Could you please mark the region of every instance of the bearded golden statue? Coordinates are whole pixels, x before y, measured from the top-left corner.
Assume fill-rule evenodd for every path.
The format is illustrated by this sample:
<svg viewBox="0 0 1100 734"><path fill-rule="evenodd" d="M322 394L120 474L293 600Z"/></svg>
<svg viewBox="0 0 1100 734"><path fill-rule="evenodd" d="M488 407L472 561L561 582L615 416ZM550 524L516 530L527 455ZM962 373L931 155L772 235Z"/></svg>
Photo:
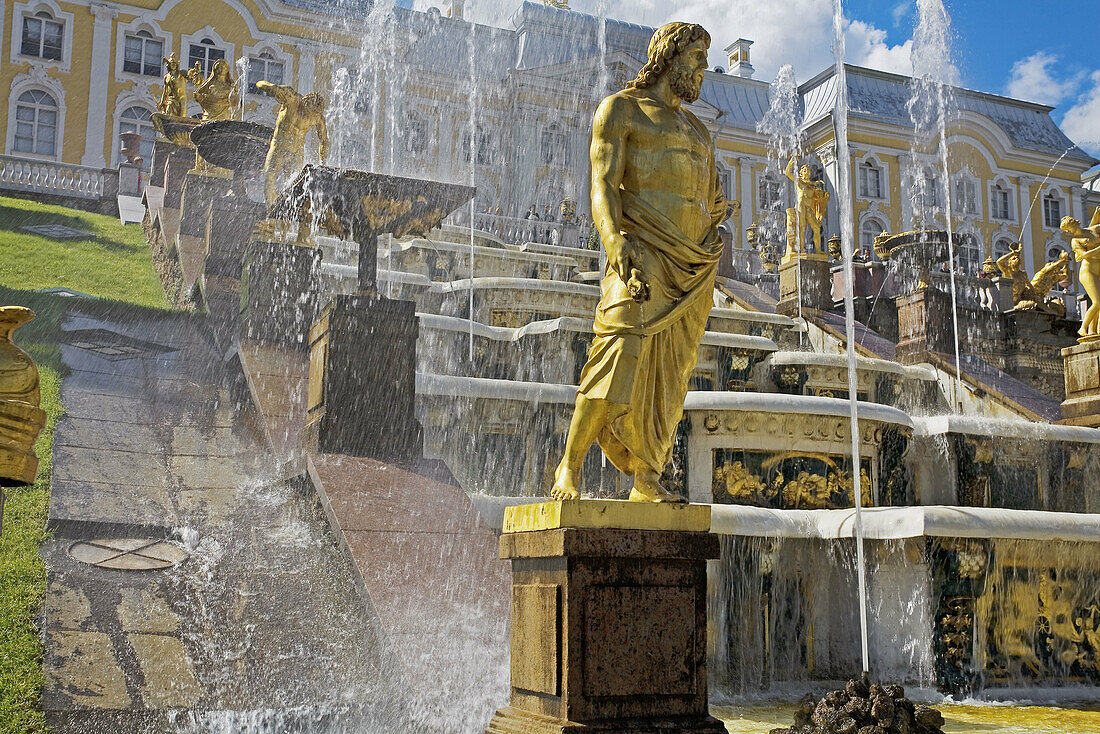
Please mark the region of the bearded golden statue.
<svg viewBox="0 0 1100 734"><path fill-rule="evenodd" d="M684 500L661 487L658 479L669 460L688 385L713 299L712 293L722 245L717 230L727 207L718 178L713 141L705 126L682 105L699 99L711 37L700 25L671 23L655 31L649 46L647 63L625 89L604 99L595 114L590 152L593 219L608 258L595 317L595 336L581 378L564 455L556 471L551 496L558 500L577 499L582 461L595 440L616 468L635 477L630 500L654 502Z"/></svg>
<svg viewBox="0 0 1100 734"><path fill-rule="evenodd" d="M793 246L788 249L787 258L793 258L807 251L805 244L805 231L808 225L811 229L816 253L822 253L822 231L829 195L823 181L812 180L812 173L809 166L804 165L800 168L797 178L794 173L796 159L792 156L784 172L785 176L795 184L797 192L796 208L788 210L788 230L793 226L795 230L793 239L788 231L788 240Z"/></svg>

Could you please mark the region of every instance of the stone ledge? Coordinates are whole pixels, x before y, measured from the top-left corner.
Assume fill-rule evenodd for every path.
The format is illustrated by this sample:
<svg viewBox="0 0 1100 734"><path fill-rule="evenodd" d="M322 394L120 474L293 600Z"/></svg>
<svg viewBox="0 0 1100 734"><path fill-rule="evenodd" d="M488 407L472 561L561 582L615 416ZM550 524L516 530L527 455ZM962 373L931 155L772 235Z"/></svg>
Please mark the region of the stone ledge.
<svg viewBox="0 0 1100 734"><path fill-rule="evenodd" d="M615 500L581 499L563 502L553 501L508 507L505 511L503 529L504 534L568 528L642 530L681 531L686 532L707 532L710 528L710 505L635 502Z"/></svg>

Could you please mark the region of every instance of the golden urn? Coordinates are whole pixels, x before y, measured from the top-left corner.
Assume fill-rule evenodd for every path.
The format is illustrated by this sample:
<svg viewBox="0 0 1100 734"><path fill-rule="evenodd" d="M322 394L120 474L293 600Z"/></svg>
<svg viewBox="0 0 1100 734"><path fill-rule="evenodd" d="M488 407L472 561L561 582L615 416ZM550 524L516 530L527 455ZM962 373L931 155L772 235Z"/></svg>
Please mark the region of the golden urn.
<svg viewBox="0 0 1100 734"><path fill-rule="evenodd" d="M12 342L12 336L16 329L34 318L34 311L20 306L2 306L0 310L0 486L28 485L35 481L39 461L34 452L34 444L46 421L46 413L39 407L40 399L39 372L31 357Z"/></svg>

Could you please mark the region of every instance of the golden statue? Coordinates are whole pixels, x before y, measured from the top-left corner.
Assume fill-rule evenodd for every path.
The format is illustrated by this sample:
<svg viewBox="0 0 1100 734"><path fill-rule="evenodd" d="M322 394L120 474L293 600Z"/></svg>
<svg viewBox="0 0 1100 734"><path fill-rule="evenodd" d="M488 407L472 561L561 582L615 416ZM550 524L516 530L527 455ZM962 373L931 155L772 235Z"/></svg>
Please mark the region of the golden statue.
<svg viewBox="0 0 1100 734"><path fill-rule="evenodd" d="M196 88L193 97L203 110L202 122L233 119L240 102L238 81L233 79L229 63L224 59L219 59L212 65L210 75L204 80L199 62L187 73L187 77Z"/></svg>
<svg viewBox="0 0 1100 734"><path fill-rule="evenodd" d="M1089 227L1083 228L1078 220L1068 216L1061 220L1061 230L1070 235L1075 261L1080 262L1079 281L1086 292L1090 301L1090 305L1083 317L1079 333L1079 343L1100 339L1100 206L1094 210Z"/></svg>
<svg viewBox="0 0 1100 734"><path fill-rule="evenodd" d="M166 68L166 72L163 78L164 84L160 101L157 106L160 113L174 117L187 117L187 99L186 90L189 77L189 73L181 70L179 62L174 52L162 60Z"/></svg>
<svg viewBox="0 0 1100 734"><path fill-rule="evenodd" d="M1031 280L1024 269L1022 259L1022 245L1014 242L1010 247L1010 251L996 260L995 264L1001 275L1012 281L1013 310L1038 310L1065 316L1065 306L1058 298L1048 298L1053 285L1069 278L1069 255L1063 251L1058 260L1045 264Z"/></svg>
<svg viewBox="0 0 1100 734"><path fill-rule="evenodd" d="M808 225L812 228L814 246L817 253L822 253L822 228L827 209L829 195L823 181L815 181L811 179L811 168L806 165L801 166L797 178L794 174L796 159L792 156L784 173L795 184L797 191L797 203L795 208L787 210L788 226L788 241L796 246L797 250L788 249L787 258L797 257L794 253L805 253L805 231ZM790 229L792 225L796 227L795 236L791 238Z"/></svg>
<svg viewBox="0 0 1100 734"><path fill-rule="evenodd" d="M326 104L324 98L315 92L300 96L291 86L273 84L266 81L259 81L256 85L258 90L275 98L281 107L278 113L274 133L265 163L265 193L268 204L272 203L277 195L279 186L298 173L304 162L305 137L310 130L316 128L319 140L319 155L321 163L327 162L329 140L324 113Z"/></svg>
<svg viewBox="0 0 1100 734"><path fill-rule="evenodd" d="M39 407L40 399L39 372L32 359L12 342L12 335L19 327L34 318L32 310L19 306L2 306L0 310L0 486L31 484L35 481L38 464L33 448L39 433L45 424L46 414Z"/></svg>
<svg viewBox="0 0 1100 734"><path fill-rule="evenodd" d="M557 500L577 499L581 465L594 440L616 468L635 477L630 500L654 502L684 500L661 487L658 479L671 456L673 440L713 299L712 295L722 244L716 227L725 218L726 204L718 179L713 142L707 129L681 102L694 102L700 94L711 36L698 24L669 23L655 32L649 45L647 62L627 88L604 99L595 114L590 152L593 219L608 257L595 318L595 336L581 378L565 450L550 495Z"/></svg>

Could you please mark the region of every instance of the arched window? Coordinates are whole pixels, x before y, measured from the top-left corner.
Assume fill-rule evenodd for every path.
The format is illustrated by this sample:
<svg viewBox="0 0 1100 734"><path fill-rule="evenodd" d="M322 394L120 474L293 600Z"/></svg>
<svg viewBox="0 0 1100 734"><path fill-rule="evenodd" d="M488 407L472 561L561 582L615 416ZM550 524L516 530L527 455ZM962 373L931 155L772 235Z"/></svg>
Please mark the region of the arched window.
<svg viewBox="0 0 1100 734"><path fill-rule="evenodd" d="M1047 248L1047 261L1052 262L1057 260L1061 257L1062 253L1067 252L1064 247L1057 245L1053 245Z"/></svg>
<svg viewBox="0 0 1100 734"><path fill-rule="evenodd" d="M1051 192L1044 196L1042 201L1043 207L1043 218L1044 226L1052 228L1059 228L1062 217L1062 200L1055 193Z"/></svg>
<svg viewBox="0 0 1100 734"><path fill-rule="evenodd" d="M958 234L954 240L956 260L961 274L969 276L977 276L980 269L981 259L981 246L974 234Z"/></svg>
<svg viewBox="0 0 1100 734"><path fill-rule="evenodd" d="M156 132L152 124L150 111L142 107L134 106L126 109L120 114L119 133L135 132L141 134L140 155L147 164L152 161L152 150L156 136Z"/></svg>
<svg viewBox="0 0 1100 734"><path fill-rule="evenodd" d="M63 59L64 23L57 20L48 12L42 11L32 16L24 16L23 22L20 53L24 55L59 61Z"/></svg>
<svg viewBox="0 0 1100 734"><path fill-rule="evenodd" d="M429 139L427 125L422 116L412 111L404 112L403 129L404 144L406 151L417 155L425 153L429 146Z"/></svg>
<svg viewBox="0 0 1100 734"><path fill-rule="evenodd" d="M123 72L155 77L160 75L163 55L163 44L161 40L155 38L147 30L142 30L134 34L125 36L123 65Z"/></svg>
<svg viewBox="0 0 1100 734"><path fill-rule="evenodd" d="M200 67L203 75L208 77L211 72L212 67L215 61L225 59L225 49L217 48L214 40L210 38L204 38L198 43L191 43L189 46L189 53L188 68L193 68L197 63Z"/></svg>
<svg viewBox="0 0 1100 734"><path fill-rule="evenodd" d="M1011 250L1012 241L1007 238L1002 238L994 242L992 256L995 261L1003 256L1008 254Z"/></svg>
<svg viewBox="0 0 1100 734"><path fill-rule="evenodd" d="M859 166L859 196L866 198L883 198L882 179L882 170L873 158L869 158Z"/></svg>
<svg viewBox="0 0 1100 734"><path fill-rule="evenodd" d="M267 81L276 85L283 85L285 76L285 68L283 62L277 60L271 52L266 50L260 54L249 58L248 77L248 89L250 93L260 93L255 84L260 81Z"/></svg>
<svg viewBox="0 0 1100 734"><path fill-rule="evenodd" d="M1010 197L1008 189L1000 184L994 184L991 189L991 216L994 219L1007 220L1012 219L1011 214Z"/></svg>
<svg viewBox="0 0 1100 734"><path fill-rule="evenodd" d="M58 105L54 98L44 90L32 89L21 94L16 103L16 125L13 143L14 152L29 153L46 156L55 156L57 152L57 141Z"/></svg>
<svg viewBox="0 0 1100 734"><path fill-rule="evenodd" d="M875 219L869 218L862 223L860 230L859 246L861 250L868 250L874 252L873 247L875 238L882 234L888 228L879 221Z"/></svg>

